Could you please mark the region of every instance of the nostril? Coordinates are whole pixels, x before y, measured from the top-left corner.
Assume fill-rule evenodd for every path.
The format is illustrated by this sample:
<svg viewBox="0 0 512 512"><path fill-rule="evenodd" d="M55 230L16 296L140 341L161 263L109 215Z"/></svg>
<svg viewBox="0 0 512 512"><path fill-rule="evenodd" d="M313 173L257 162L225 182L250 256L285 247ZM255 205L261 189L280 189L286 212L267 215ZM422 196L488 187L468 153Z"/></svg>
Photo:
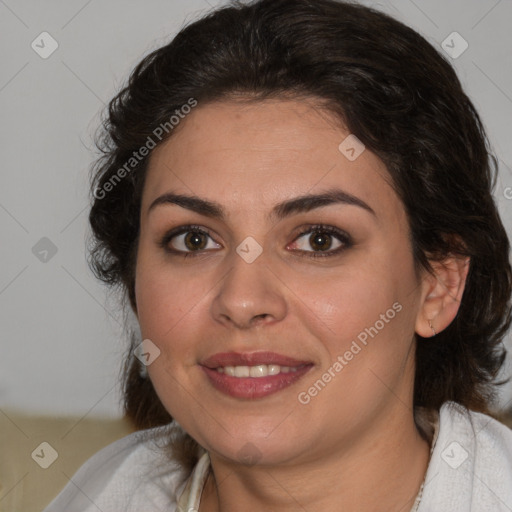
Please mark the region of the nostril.
<svg viewBox="0 0 512 512"><path fill-rule="evenodd" d="M256 324L264 322L264 321L268 319L266 318L272 316L268 314L258 314L260 315L255 315L252 320L252 323Z"/></svg>

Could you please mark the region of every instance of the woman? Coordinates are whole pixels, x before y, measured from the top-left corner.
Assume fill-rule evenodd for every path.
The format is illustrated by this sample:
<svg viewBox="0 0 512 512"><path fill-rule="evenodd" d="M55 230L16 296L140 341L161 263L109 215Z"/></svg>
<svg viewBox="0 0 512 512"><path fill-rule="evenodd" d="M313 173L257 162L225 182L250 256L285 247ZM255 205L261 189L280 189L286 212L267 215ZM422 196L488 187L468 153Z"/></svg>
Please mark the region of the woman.
<svg viewBox="0 0 512 512"><path fill-rule="evenodd" d="M508 261L509 243L491 194L496 169L480 119L449 64L416 32L382 13L358 5L328 0L261 0L224 8L184 28L171 43L150 54L135 69L126 88L111 102L102 145L105 154L95 167L90 221L93 231L92 266L99 278L123 289L140 326L140 336L134 336L126 365L125 408L140 431L109 446L87 462L47 511L77 510L284 511L475 511L512 509L512 432L489 416L498 372L505 358L501 342L510 323L511 268Z"/></svg>

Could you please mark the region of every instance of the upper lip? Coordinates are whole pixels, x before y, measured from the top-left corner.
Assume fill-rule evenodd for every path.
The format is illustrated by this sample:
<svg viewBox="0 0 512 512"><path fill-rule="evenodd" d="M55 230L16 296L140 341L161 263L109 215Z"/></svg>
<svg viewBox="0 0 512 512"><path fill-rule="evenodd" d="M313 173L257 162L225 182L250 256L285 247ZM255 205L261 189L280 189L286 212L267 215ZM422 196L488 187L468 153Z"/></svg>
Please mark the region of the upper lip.
<svg viewBox="0 0 512 512"><path fill-rule="evenodd" d="M218 353L211 356L201 362L201 365L210 368L214 368L230 366L252 366L266 364L273 364L281 366L297 367L306 364L310 364L310 361L305 361L299 360L286 356L272 352L258 352L246 353L229 352L225 353Z"/></svg>

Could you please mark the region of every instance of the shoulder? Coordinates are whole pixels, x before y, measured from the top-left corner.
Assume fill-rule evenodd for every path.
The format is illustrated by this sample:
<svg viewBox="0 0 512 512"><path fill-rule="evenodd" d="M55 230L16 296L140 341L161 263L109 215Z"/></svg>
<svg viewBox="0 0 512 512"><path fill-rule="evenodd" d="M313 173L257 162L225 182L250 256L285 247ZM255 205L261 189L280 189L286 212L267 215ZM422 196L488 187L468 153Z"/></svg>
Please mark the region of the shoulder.
<svg viewBox="0 0 512 512"><path fill-rule="evenodd" d="M109 445L90 458L75 474L63 490L43 512L63 512L71 510L79 510L83 512L102 510L102 512L137 511L167 510L171 512L175 510L176 496L186 478L179 464L169 457L167 444L172 432L171 427L161 427L133 433Z"/></svg>
<svg viewBox="0 0 512 512"><path fill-rule="evenodd" d="M491 417L487 415L471 411L453 402L447 402L440 408L438 432L425 481L424 498L419 510L454 511L484 510L507 511L512 510L512 430Z"/></svg>
<svg viewBox="0 0 512 512"><path fill-rule="evenodd" d="M505 464L512 470L512 429L488 415L471 411L453 402L446 402L440 410L440 433L444 429L444 438L451 436L456 444L466 443L468 455L472 454L476 467L487 467L491 461Z"/></svg>

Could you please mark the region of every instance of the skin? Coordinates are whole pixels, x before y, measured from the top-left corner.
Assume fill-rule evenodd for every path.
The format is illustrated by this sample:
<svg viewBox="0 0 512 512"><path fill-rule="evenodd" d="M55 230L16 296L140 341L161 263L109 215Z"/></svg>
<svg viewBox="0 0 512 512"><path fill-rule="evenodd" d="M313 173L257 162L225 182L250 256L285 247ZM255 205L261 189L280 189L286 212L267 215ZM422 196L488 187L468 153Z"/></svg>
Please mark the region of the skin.
<svg viewBox="0 0 512 512"><path fill-rule="evenodd" d="M428 465L430 446L420 435L413 420L414 335L432 336L429 319L438 333L447 326L457 313L467 271L467 261L449 259L435 266L435 274L415 270L409 236L409 226L402 203L390 185L390 178L384 163L368 149L351 162L337 148L350 133L330 115L314 106L314 101L270 100L249 103L226 101L197 106L178 127L172 137L153 151L143 192L136 276L137 314L143 337L151 339L162 353L147 369L165 408L194 439L209 451L214 475L206 481L200 511L316 510L353 512L410 510ZM314 363L312 369L295 384L269 396L255 400L230 397L213 388L198 363L217 352L245 352L271 351ZM268 216L275 204L303 195L319 193L337 187L367 203L375 214L355 205L333 204L277 220ZM350 347L364 329L374 325L397 302L403 307L308 404L299 403L298 394L308 390ZM210 231L206 247L197 256L186 258L168 253L158 244L169 229L192 223ZM318 259L310 256L315 249L308 240L311 233L298 238L299 228L320 223L348 232L353 242L337 255ZM156 198L167 192L191 195L219 203L225 211L225 220L208 217L172 203L147 209ZM250 235L264 250L250 265L236 253L237 246ZM178 249L192 251L178 235L168 245ZM240 460L249 448L255 455L252 465ZM334 236L331 240L333 249L340 245Z"/></svg>

